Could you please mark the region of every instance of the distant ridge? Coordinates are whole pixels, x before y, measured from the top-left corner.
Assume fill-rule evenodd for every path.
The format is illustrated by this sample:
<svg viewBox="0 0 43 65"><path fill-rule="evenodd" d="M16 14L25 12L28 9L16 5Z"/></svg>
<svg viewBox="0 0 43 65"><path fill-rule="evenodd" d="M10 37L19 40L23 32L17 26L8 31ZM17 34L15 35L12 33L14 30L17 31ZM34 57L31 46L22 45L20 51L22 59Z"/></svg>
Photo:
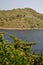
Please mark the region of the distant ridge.
<svg viewBox="0 0 43 65"><path fill-rule="evenodd" d="M26 8L22 9L18 8L19 9L6 10L7 11L3 10L0 10L0 29L1 27L4 28L43 28L43 14L41 14L30 8Z"/></svg>

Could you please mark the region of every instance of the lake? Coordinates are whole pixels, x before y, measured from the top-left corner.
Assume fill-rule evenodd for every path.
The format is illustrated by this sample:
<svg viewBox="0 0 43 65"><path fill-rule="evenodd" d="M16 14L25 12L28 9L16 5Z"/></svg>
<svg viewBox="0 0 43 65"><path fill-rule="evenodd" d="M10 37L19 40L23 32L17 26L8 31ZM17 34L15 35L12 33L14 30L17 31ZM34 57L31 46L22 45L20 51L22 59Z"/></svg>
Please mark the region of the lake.
<svg viewBox="0 0 43 65"><path fill-rule="evenodd" d="M26 40L30 42L36 42L37 44L32 46L31 51L32 53L33 51L37 54L39 54L41 50L42 54L43 52L43 30L0 30L0 32L7 32L14 35L24 41L25 40ZM11 40L5 33L4 37L5 35L5 39L6 39L10 41L11 41Z"/></svg>

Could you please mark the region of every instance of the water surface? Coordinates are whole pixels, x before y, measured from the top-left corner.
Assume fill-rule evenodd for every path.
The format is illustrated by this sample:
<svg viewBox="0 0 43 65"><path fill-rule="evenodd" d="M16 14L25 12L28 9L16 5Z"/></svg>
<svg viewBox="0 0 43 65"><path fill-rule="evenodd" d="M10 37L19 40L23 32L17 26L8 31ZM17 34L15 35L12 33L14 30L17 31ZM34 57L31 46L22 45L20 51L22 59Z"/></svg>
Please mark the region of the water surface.
<svg viewBox="0 0 43 65"><path fill-rule="evenodd" d="M0 32L7 32L16 36L24 41L25 40L29 41L30 42L37 42L37 45L32 46L32 50L31 48L32 52L35 51L35 53L38 53L36 54L40 53L40 50L43 54L43 30L0 30ZM5 35L5 39L11 40L6 34Z"/></svg>

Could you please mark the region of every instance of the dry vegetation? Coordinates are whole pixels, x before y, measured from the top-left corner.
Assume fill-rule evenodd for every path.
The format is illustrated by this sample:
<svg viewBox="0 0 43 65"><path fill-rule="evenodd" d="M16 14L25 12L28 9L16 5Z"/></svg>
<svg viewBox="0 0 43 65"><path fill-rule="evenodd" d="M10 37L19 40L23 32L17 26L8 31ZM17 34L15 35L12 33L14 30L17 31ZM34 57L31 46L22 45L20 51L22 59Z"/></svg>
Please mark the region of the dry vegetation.
<svg viewBox="0 0 43 65"><path fill-rule="evenodd" d="M0 12L0 27L7 28L43 28L43 14L40 14L34 10L30 8L25 8L23 9L16 9L4 11L5 10L1 11Z"/></svg>

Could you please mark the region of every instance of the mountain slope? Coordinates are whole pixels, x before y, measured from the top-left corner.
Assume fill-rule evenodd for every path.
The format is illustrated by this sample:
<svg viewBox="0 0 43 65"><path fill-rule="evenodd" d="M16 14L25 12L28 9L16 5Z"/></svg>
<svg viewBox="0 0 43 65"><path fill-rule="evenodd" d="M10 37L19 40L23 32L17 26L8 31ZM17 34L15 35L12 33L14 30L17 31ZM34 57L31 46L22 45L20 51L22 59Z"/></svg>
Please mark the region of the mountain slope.
<svg viewBox="0 0 43 65"><path fill-rule="evenodd" d="M25 8L23 9L16 9L4 11L5 10L1 11L0 12L0 27L7 28L43 28L43 14L40 14L34 10L30 8Z"/></svg>

